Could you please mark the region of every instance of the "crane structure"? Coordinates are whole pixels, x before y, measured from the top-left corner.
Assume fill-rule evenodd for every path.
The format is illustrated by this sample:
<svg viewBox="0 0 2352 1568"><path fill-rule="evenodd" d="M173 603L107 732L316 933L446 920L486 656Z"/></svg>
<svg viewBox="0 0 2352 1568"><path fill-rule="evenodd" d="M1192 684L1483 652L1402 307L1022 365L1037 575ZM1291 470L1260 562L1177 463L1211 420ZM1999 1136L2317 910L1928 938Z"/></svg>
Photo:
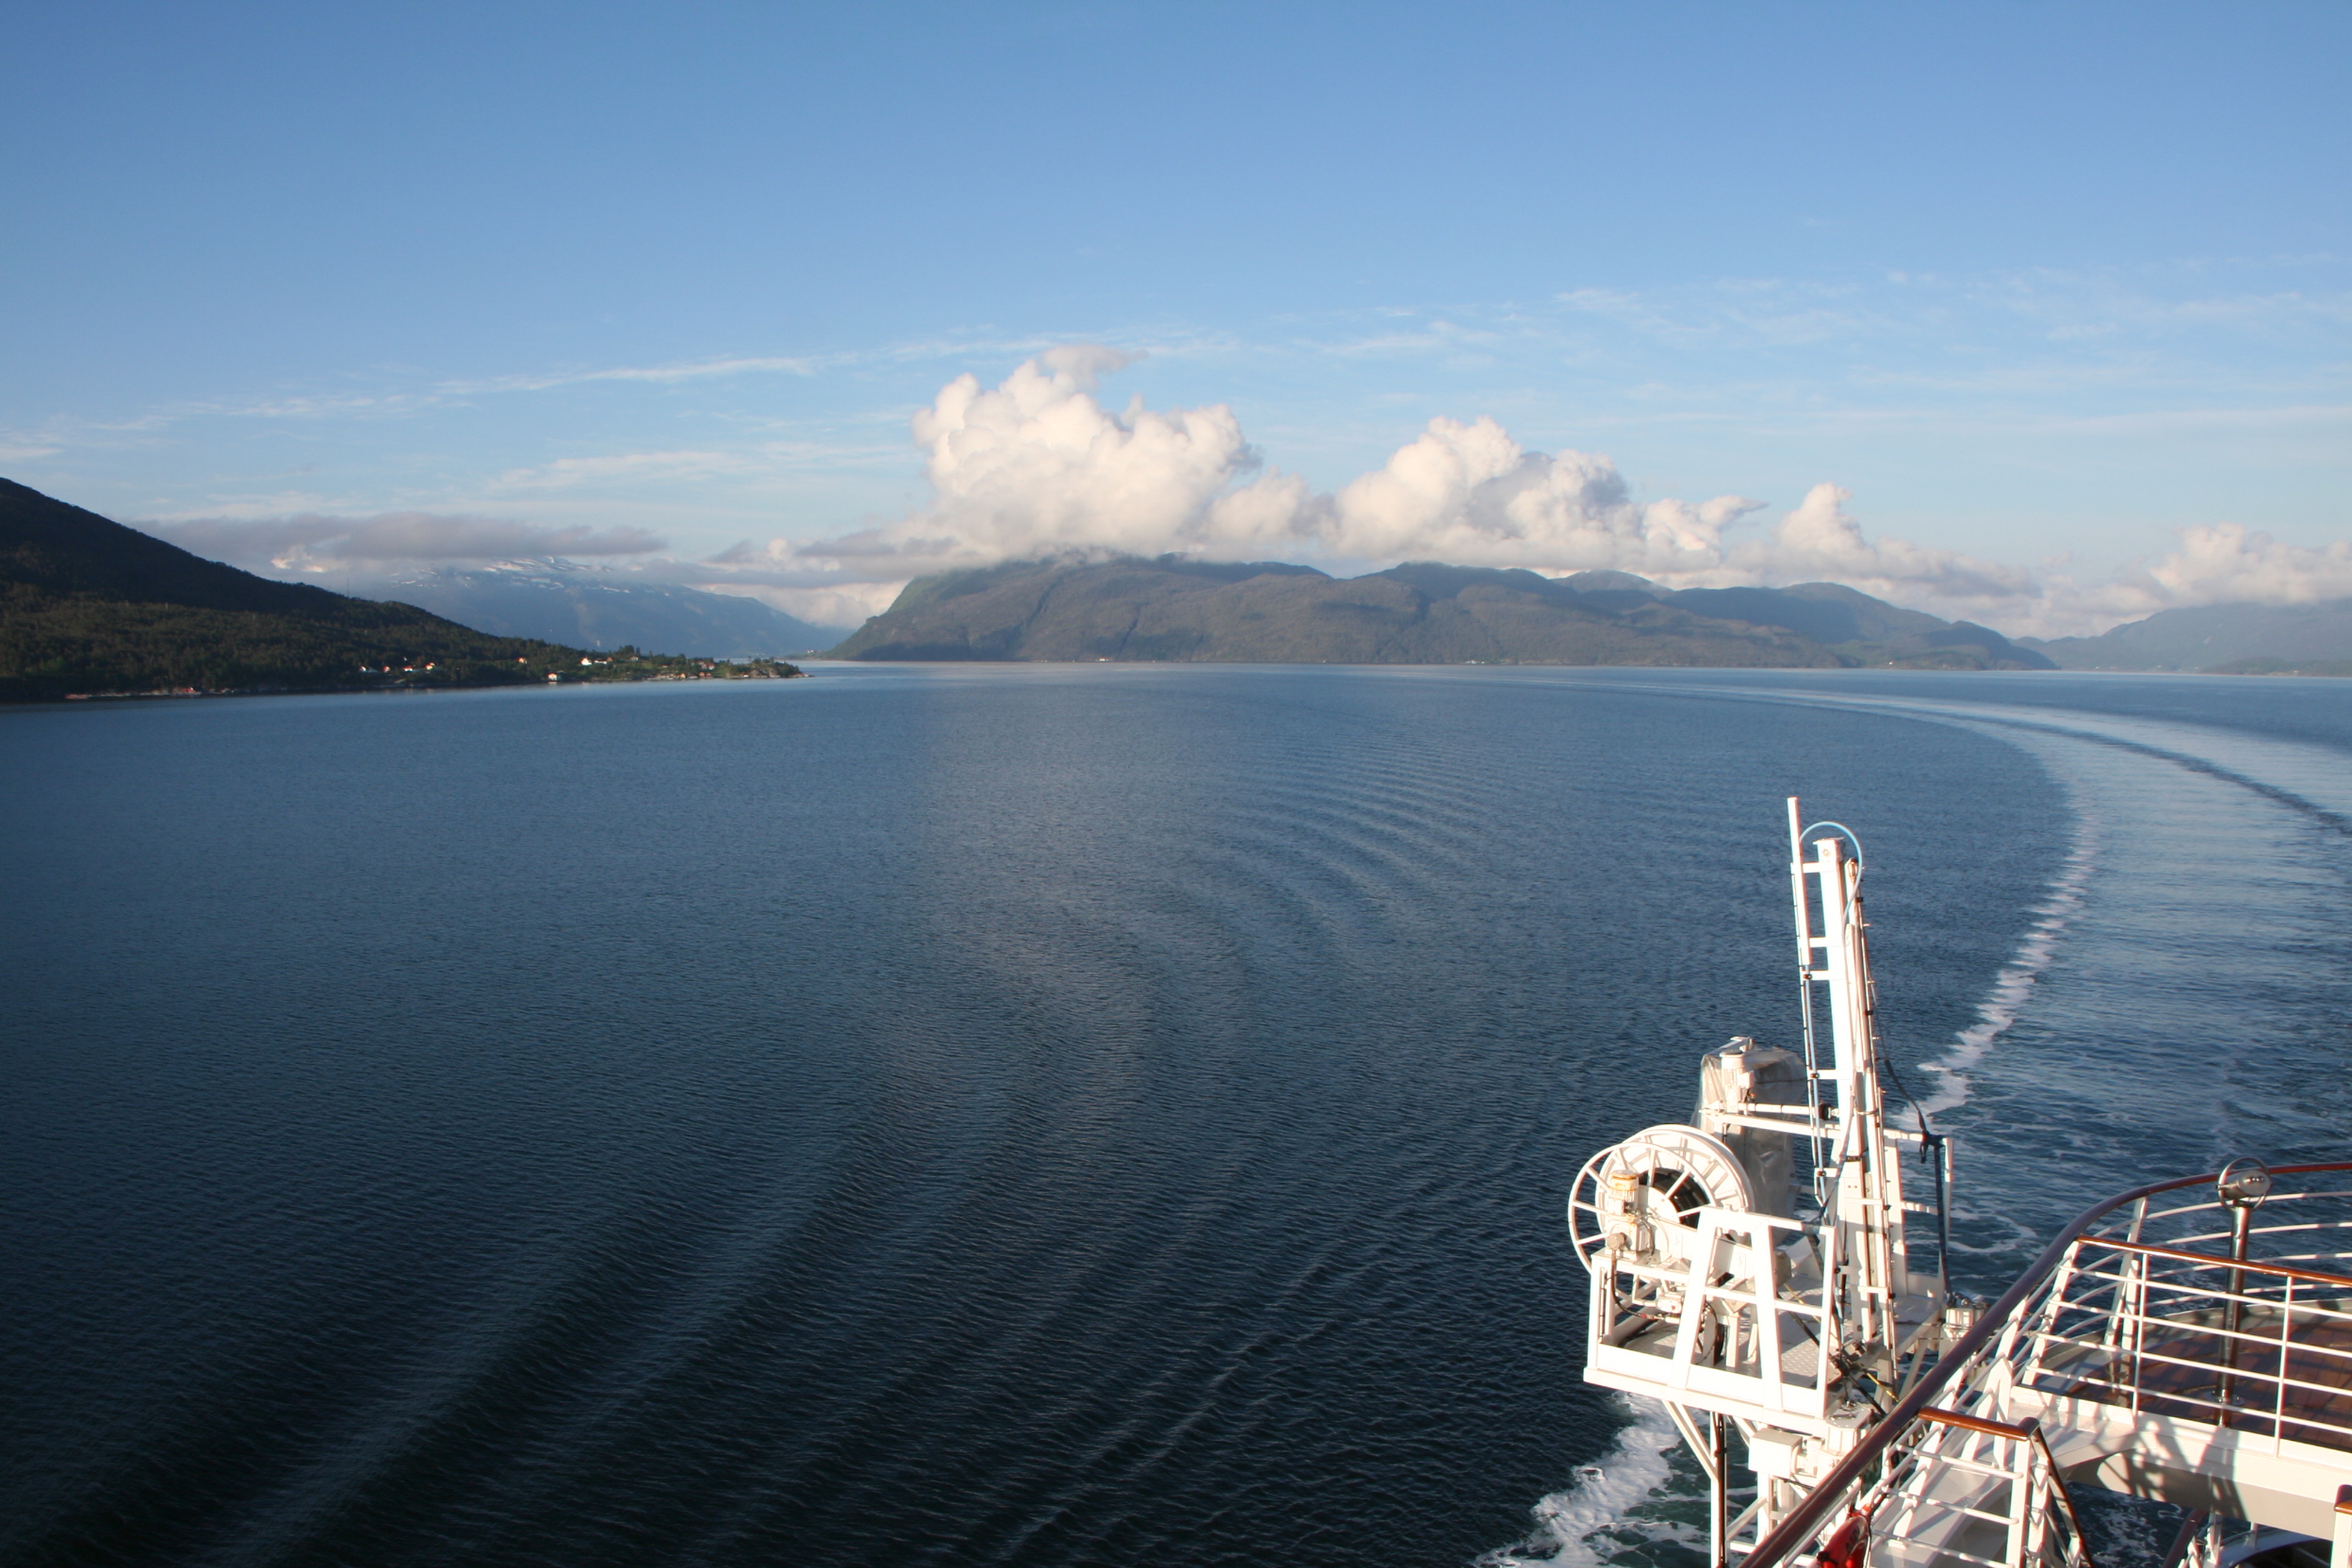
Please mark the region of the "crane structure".
<svg viewBox="0 0 2352 1568"><path fill-rule="evenodd" d="M1692 1120L1647 1127L1587 1161L1571 1189L1566 1218L1590 1281L1585 1380L1663 1402L1710 1485L1710 1562L1717 1568L2092 1568L2068 1481L2173 1503L2193 1511L2166 1568L2352 1566L2352 1163L2264 1169L2257 1161L2149 1185L2092 1207L1991 1305L1955 1296L1949 1276L1949 1146L1919 1117L1916 1131L1891 1124L1879 1079L1884 1057L1864 912L1860 841L1839 823L1805 824L1797 798L1788 800L1801 1049L1737 1037L1702 1056ZM1910 1225L1932 1217L1935 1269L1916 1267ZM1934 1193L1932 1204L1905 1198L1906 1163ZM2163 1197L2210 1183L2213 1198L2175 1205ZM2224 1517L2256 1531L2226 1548ZM1753 1486L1733 1484L1734 1442Z"/></svg>

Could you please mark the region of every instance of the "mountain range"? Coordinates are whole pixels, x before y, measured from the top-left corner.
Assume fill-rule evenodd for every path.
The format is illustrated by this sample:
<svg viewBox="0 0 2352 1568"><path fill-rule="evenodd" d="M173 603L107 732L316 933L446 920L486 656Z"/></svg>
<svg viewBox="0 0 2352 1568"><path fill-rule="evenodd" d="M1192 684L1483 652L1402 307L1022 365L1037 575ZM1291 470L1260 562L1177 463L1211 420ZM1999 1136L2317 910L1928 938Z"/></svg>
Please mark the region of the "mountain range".
<svg viewBox="0 0 2352 1568"><path fill-rule="evenodd" d="M602 650L627 645L673 654L726 659L781 656L813 651L839 643L850 628L817 626L783 613L757 599L637 579L625 572L554 558L501 563L485 568L427 567L349 583L351 593L415 604L447 619L498 635L534 638Z"/></svg>
<svg viewBox="0 0 2352 1568"><path fill-rule="evenodd" d="M1398 663L1492 662L1740 667L2050 669L2054 661L1984 628L1901 608L1837 584L1670 591L1630 573L1592 571L1556 580L1529 571L1414 563L1345 580L1306 566L1281 563L1215 564L1168 557L1018 562L919 579L829 656L856 660L997 660Z"/></svg>
<svg viewBox="0 0 2352 1568"><path fill-rule="evenodd" d="M2164 611L2098 635L2044 642L2020 638L2019 645L2041 653L2065 669L2352 675L2352 597L2294 605L2229 603Z"/></svg>
<svg viewBox="0 0 2352 1568"><path fill-rule="evenodd" d="M2239 603L2167 611L2096 636L2036 642L1895 606L1838 583L1673 591L1628 573L1592 571L1556 580L1528 571L1413 563L1346 580L1287 563L1217 564L1167 557L1015 562L919 579L830 653L841 659L1609 664L1747 667L2151 670L2352 675L2352 597L2295 606ZM447 608L449 614L259 578L0 479L0 702L106 692L460 684L726 672L715 661L813 645L828 633L754 601L550 561L421 570L380 586ZM564 636L598 649L675 644L696 656L595 660Z"/></svg>

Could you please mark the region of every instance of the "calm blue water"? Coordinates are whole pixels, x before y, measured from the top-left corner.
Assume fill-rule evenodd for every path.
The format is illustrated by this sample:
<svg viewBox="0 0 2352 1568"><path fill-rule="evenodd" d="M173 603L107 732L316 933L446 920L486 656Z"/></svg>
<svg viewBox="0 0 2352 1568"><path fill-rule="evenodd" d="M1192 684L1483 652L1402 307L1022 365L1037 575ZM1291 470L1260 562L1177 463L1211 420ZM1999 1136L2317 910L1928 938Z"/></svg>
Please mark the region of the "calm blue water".
<svg viewBox="0 0 2352 1568"><path fill-rule="evenodd" d="M2324 681L1647 672L980 666L826 669L807 682L147 704L0 711L6 989L0 1559L11 1563L1463 1564L1527 1533L1529 1508L1609 1451L1625 1413L1577 1380L1583 1287L1558 1217L1569 1177L1604 1142L1689 1111L1695 1056L1733 1032L1791 1036L1782 794L1854 826L1869 847L1875 956L1898 1061L1959 1137L1967 1268L1998 1286L2053 1225L2106 1191L2237 1153L2343 1157L2352 938L2352 685Z"/></svg>

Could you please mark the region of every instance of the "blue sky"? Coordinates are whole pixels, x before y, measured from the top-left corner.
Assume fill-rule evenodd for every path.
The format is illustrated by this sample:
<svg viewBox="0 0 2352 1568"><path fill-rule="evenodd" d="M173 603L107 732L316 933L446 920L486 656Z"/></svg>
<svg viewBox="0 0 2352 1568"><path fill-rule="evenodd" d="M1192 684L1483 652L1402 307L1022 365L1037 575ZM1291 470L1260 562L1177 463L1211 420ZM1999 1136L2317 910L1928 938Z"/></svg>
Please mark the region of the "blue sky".
<svg viewBox="0 0 2352 1568"><path fill-rule="evenodd" d="M1656 503L1743 498L1688 580L1769 580L1817 567L1999 624L2057 630L2198 598L2351 593L2352 387L2345 174L2352 7L2318 6L608 7L257 6L59 6L16 17L0 74L8 233L0 245L0 474L252 563L335 561L335 523L409 514L512 539L518 523L607 558L848 614L917 569L1042 545L1193 547L1358 565L1444 545L1548 569L1658 560ZM990 443L1041 441L1058 408L1100 409L1090 457L1001 463L966 495L908 425L958 375L994 389L1035 355L1072 343L1115 349L987 428ZM1412 450L1450 463L1469 449L1428 426L1485 416L1510 436L1413 512L1348 488ZM1155 513L1127 408L1229 411ZM1552 485L1553 532L1504 520L1504 467L1566 450L1610 460ZM1210 527L1206 508L1271 473L1298 486L1277 521Z"/></svg>

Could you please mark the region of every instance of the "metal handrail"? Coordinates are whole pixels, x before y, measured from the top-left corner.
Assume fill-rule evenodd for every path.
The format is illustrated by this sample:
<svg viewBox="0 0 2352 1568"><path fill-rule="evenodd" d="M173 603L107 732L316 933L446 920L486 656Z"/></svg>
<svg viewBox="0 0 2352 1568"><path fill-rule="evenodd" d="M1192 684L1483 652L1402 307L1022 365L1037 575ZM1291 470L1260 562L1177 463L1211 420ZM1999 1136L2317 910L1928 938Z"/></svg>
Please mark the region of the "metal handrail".
<svg viewBox="0 0 2352 1568"><path fill-rule="evenodd" d="M1809 1539L1824 1517L1854 1488L1891 1445L2007 1325L2021 1304L2049 1278L2074 1244L2115 1210L2155 1195L2216 1182L2217 1172L2148 1184L2102 1201L2082 1215L2058 1234L2000 1298L1983 1314L1950 1352L1946 1353L1812 1491L1790 1511L1742 1561L1741 1568L1776 1568ZM2274 1176L2352 1170L2352 1161L2271 1168Z"/></svg>
<svg viewBox="0 0 2352 1568"><path fill-rule="evenodd" d="M2066 1284L2037 1293L2040 1306L2028 1308L2028 1334L2040 1346L2108 1354L2109 1364L2087 1374L2110 1390L2090 1397L2116 1401L2128 1383L2132 1411L2154 1410L2246 1432L2342 1449L2352 1446L2352 1425L2327 1413L2342 1388L2338 1379L2352 1366L2352 1347L2295 1336L2298 1318L2308 1329L2352 1324L2352 1310L2309 1294L2297 1300L2297 1285L2348 1288L2352 1278L2254 1258L2222 1258L2086 1237L2073 1244L2073 1259L2088 1249L2127 1250L2124 1267L2148 1257L2180 1260L2173 1277L2156 1281L2142 1269L2142 1300L2101 1308L2060 1298ZM2220 1306L2219 1322L2205 1321L2206 1309L2158 1315L2146 1297L2156 1292L2185 1307ZM2148 1372L2217 1372L2219 1381L2147 1384ZM2131 1324L2130 1376L2118 1378L2115 1326ZM2097 1344L2083 1337L2085 1310L2109 1320ZM2230 1276L2228 1288L2199 1286L2189 1278L2226 1270ZM2114 1282L2123 1278L2090 1268L2072 1272L2074 1281ZM2241 1314L2264 1309L2276 1321L2259 1322ZM2080 1383L2045 1392L2080 1395L2089 1391ZM2078 1318L2071 1331L2056 1325L2070 1311ZM2306 1376L2295 1376L2290 1364L2300 1356ZM2070 1376L2083 1376L2083 1365L2069 1359Z"/></svg>

